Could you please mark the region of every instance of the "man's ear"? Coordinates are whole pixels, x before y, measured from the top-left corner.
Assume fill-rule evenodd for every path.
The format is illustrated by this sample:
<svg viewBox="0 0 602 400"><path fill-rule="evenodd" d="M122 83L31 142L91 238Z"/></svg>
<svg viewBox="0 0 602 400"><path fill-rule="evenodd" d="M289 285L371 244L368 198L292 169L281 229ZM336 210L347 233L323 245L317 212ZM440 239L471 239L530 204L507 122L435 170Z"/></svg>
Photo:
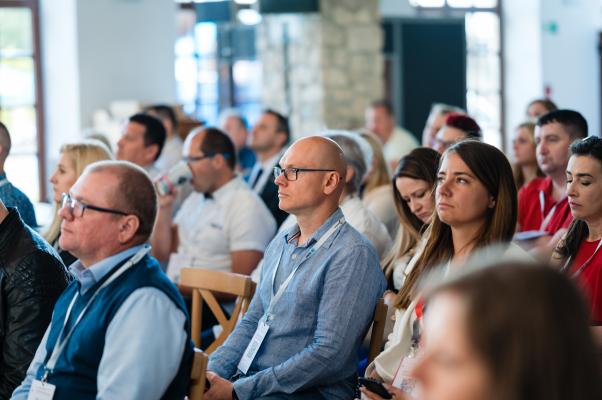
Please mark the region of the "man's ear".
<svg viewBox="0 0 602 400"><path fill-rule="evenodd" d="M145 158L148 162L150 164L154 163L156 159L159 152L159 146L156 144L152 144L144 148Z"/></svg>
<svg viewBox="0 0 602 400"><path fill-rule="evenodd" d="M121 244L127 243L133 239L136 235L138 231L140 224L139 218L135 215L128 215L121 218L118 235L118 239Z"/></svg>
<svg viewBox="0 0 602 400"><path fill-rule="evenodd" d="M332 194L338 187L341 181L341 177L339 173L335 172L328 172L325 178L326 180L324 188L324 193L328 195Z"/></svg>

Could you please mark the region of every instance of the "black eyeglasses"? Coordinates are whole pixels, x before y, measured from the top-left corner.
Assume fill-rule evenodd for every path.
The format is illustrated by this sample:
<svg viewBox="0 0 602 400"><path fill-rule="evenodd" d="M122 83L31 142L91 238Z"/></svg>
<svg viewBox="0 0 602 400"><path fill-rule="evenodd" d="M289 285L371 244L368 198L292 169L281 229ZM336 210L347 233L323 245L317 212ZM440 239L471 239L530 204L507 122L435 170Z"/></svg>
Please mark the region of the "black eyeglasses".
<svg viewBox="0 0 602 400"><path fill-rule="evenodd" d="M185 156L181 159L185 162L194 162L209 158L211 158L219 154L221 154L224 158L228 159L230 155L226 153L210 153L205 155L197 156Z"/></svg>
<svg viewBox="0 0 602 400"><path fill-rule="evenodd" d="M100 212L110 213L120 215L126 216L130 214L120 211L86 204L70 196L70 194L64 193L62 195L62 208L67 208L73 217L77 217L78 218L83 216L85 210L88 209Z"/></svg>
<svg viewBox="0 0 602 400"><path fill-rule="evenodd" d="M283 168L276 166L273 171L275 179L279 178L283 173L286 180L291 181L296 181L298 178L298 172L337 172L333 169L321 169L299 168L290 167L288 168Z"/></svg>

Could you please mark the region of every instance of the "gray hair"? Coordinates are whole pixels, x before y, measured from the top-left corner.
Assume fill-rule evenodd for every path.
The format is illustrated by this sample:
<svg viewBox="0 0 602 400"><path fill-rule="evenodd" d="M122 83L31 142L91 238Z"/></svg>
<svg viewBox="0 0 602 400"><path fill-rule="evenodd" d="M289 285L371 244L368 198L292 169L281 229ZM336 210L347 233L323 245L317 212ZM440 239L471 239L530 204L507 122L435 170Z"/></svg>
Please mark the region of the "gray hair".
<svg viewBox="0 0 602 400"><path fill-rule="evenodd" d="M430 110L429 115L429 117L437 115L455 113L461 113L465 114L467 112L466 111L459 107L442 103L433 103Z"/></svg>
<svg viewBox="0 0 602 400"><path fill-rule="evenodd" d="M329 138L336 142L341 148L348 166L352 167L354 171L354 176L352 180L347 183L347 188L350 193L354 193L358 192L372 165L373 151L369 143L356 132L340 130L328 130L323 132L322 136Z"/></svg>

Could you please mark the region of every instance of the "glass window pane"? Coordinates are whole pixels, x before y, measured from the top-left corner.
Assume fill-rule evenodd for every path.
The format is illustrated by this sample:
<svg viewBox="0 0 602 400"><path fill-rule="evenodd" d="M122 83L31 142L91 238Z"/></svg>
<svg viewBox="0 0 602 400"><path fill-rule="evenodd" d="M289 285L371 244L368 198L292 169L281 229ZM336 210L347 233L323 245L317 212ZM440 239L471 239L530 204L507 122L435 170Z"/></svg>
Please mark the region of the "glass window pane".
<svg viewBox="0 0 602 400"><path fill-rule="evenodd" d="M32 26L32 21L31 10L28 8L0 8L0 54L3 58L21 55L30 55L33 53Z"/></svg>
<svg viewBox="0 0 602 400"><path fill-rule="evenodd" d="M496 0L473 0L474 5L475 7L486 8L493 8L497 7L498 1Z"/></svg>
<svg viewBox="0 0 602 400"><path fill-rule="evenodd" d="M466 13L466 24L467 46L470 51L493 52L499 52L500 48L500 37L499 18L497 14L493 12L475 12L475 13Z"/></svg>
<svg viewBox="0 0 602 400"><path fill-rule="evenodd" d="M0 119L7 127L11 134L12 148L11 153L17 152L22 153L37 153L37 134L35 109L32 107L18 107L16 108L8 108L0 109Z"/></svg>
<svg viewBox="0 0 602 400"><path fill-rule="evenodd" d="M445 3L445 0L410 0L410 4L413 6L418 7L443 7Z"/></svg>
<svg viewBox="0 0 602 400"><path fill-rule="evenodd" d="M234 63L233 68L233 77L235 88L235 98L237 104L255 101L259 101L261 92L261 65L259 61L254 61L242 60Z"/></svg>
<svg viewBox="0 0 602 400"><path fill-rule="evenodd" d="M11 150L11 154L7 159L5 166L7 176L11 183L25 193L33 203L40 200L40 196L38 180L38 162L39 162L37 154L22 154Z"/></svg>
<svg viewBox="0 0 602 400"><path fill-rule="evenodd" d="M473 1L471 0L447 0L448 5L451 7L463 8L467 8L473 6Z"/></svg>
<svg viewBox="0 0 602 400"><path fill-rule="evenodd" d="M32 58L12 58L10 59L0 59L0 107L4 108L8 107L24 105L30 105L35 103L35 87L34 64Z"/></svg>

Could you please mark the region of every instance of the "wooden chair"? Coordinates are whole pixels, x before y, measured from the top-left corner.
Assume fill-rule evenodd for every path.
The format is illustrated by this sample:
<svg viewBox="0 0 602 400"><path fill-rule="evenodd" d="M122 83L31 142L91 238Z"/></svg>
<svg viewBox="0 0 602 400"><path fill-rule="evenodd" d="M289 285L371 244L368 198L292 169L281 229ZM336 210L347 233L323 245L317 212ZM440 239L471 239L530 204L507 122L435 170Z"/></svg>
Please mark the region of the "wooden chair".
<svg viewBox="0 0 602 400"><path fill-rule="evenodd" d="M204 396L206 380L206 373L208 361L208 355L198 348L194 348L194 356L190 379L190 386L188 400L203 400Z"/></svg>
<svg viewBox="0 0 602 400"><path fill-rule="evenodd" d="M192 292L191 319L191 337L197 348L201 346L202 317L203 303L205 302L221 326L222 331L205 351L209 355L225 341L236 325L238 319L242 317L247 310L254 293L256 285L249 277L244 275L197 268L183 268L180 273L180 288L183 293ZM225 293L236 296L235 305L230 318L226 317L213 292Z"/></svg>
<svg viewBox="0 0 602 400"><path fill-rule="evenodd" d="M372 362L380 353L382 348L383 340L383 336L386 322L387 312L387 305L385 305L384 301L381 297L378 302L375 308L374 317L371 332L368 357L368 364L372 363Z"/></svg>

